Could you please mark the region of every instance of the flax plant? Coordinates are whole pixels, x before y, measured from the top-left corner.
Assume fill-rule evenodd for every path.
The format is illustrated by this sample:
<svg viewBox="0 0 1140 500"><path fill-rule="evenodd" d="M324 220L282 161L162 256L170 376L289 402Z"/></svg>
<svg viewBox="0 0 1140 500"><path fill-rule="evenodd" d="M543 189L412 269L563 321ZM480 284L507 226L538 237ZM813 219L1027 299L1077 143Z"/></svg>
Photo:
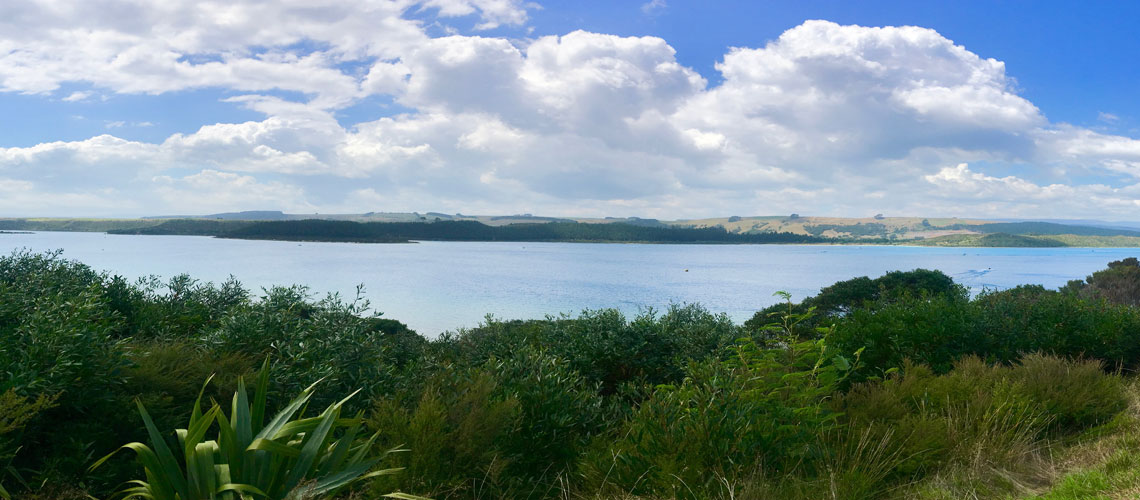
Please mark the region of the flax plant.
<svg viewBox="0 0 1140 500"><path fill-rule="evenodd" d="M269 370L267 361L260 370L252 402L248 399L244 380L239 380L229 417L216 402L203 413L200 392L187 427L176 431L177 447L172 449L157 429L142 403L138 402L138 409L152 445L135 442L127 444L96 462L91 468L97 468L122 448L134 451L145 472L145 480L134 480L118 494L124 499L143 498L154 500L278 500L312 498L333 493L360 479L394 473L400 469L372 470L388 452L375 457L371 452L377 435L366 439L358 436L363 424L361 414L351 418L341 418L342 405L356 393L331 405L317 416L306 418L302 416L316 384L305 389L266 423L265 417ZM384 495L393 498L414 499L418 497L399 493ZM215 439L205 438L215 428Z"/></svg>

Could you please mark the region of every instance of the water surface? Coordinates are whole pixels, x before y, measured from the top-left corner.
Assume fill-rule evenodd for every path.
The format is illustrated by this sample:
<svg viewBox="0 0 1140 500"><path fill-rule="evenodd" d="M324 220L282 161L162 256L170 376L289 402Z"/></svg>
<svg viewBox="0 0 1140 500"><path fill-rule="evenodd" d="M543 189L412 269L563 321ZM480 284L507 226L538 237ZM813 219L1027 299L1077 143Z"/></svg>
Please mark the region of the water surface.
<svg viewBox="0 0 1140 500"><path fill-rule="evenodd" d="M429 242L398 244L312 243L220 239L196 236L142 236L68 232L40 232L29 234L0 234L0 253L24 247L36 250L64 249L63 255L108 272L134 278L151 275L167 278L184 272L202 280L220 282L233 275L254 292L271 285L304 284L319 296L332 292L351 298L360 283L374 308L428 336L456 328L476 326L488 313L502 319L529 318L613 306L633 315L649 307L663 309L671 303L698 302L715 312L724 312L740 323L775 300L773 292L786 289L797 300L837 281L864 275L874 277L892 270L939 269L974 291L1033 283L1055 288L1105 267L1108 262L1140 254L1140 249L1078 248L944 248L889 246L606 244L569 243Z"/></svg>

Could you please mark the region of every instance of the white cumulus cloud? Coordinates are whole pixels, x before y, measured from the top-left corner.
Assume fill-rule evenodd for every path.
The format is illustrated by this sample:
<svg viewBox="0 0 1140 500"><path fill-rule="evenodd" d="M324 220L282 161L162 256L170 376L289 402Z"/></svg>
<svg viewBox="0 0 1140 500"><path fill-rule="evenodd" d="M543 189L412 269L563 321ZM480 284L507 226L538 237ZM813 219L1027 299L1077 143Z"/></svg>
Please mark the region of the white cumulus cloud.
<svg viewBox="0 0 1140 500"><path fill-rule="evenodd" d="M490 28L524 30L535 5L512 0L453 0L357 2L316 9L299 0L282 2L17 2L0 5L0 90L72 102L110 94L157 94L202 88L225 89L227 102L260 113L263 118L239 123L213 123L151 143L102 135L79 141L46 141L34 146L0 148L0 172L4 193L27 204L0 204L6 214L73 212L98 215L213 212L237 209L348 211L399 210L675 217L785 213L856 215L878 212L923 215L1134 218L1140 173L1140 140L1053 121L1021 94L1003 64L923 27L864 27L809 20L761 46L730 48L716 67L722 78L716 85L680 62L668 40L577 31L525 39L485 36ZM337 113L371 99L393 103L398 113L345 124ZM472 32L437 36L437 22L466 16L476 19ZM106 123L116 134L163 119L159 114L145 120ZM89 85L92 90L60 91L74 83ZM34 203L37 193L60 204ZM131 204L106 204L103 200L134 199ZM93 208L74 212L85 199Z"/></svg>

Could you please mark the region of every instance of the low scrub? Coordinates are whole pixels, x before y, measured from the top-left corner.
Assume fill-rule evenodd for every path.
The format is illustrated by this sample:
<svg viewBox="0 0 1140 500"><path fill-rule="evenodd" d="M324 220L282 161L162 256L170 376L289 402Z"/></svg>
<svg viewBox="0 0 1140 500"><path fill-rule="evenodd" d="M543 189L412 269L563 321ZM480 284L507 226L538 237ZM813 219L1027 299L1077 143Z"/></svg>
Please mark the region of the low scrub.
<svg viewBox="0 0 1140 500"><path fill-rule="evenodd" d="M619 491L670 497L703 498L756 474L776 474L790 472L819 453L820 435L834 429L839 415L826 403L854 365L850 357L859 353L840 353L830 347L826 333L819 340L797 341L793 326L805 316L785 316L783 323L770 325L772 344L763 346L750 339L741 339L722 359L690 364L687 378L679 385L662 385L619 427L610 434L600 436L581 466L587 487L604 492Z"/></svg>
<svg viewBox="0 0 1140 500"><path fill-rule="evenodd" d="M52 254L18 252L0 260L0 456L0 484L15 497L42 500L108 497L132 479L132 492L162 497L189 485L260 498L307 492L313 497L375 498L396 489L441 498L984 498L1043 492L1066 466L1062 451L1135 426L1134 370L1140 368L1140 310L1093 289L1131 290L1131 266L1058 291L1031 286L970 296L941 272L919 270L840 282L802 304L784 302L742 326L693 304L629 317L610 309L529 321L498 321L428 340L371 310L363 299L314 298L304 287L274 287L254 298L235 281L216 285L183 278L129 282ZM1070 492L1113 491L1090 486L1096 480L1135 489L1122 469L1135 468L1134 438L1095 456L1105 467L1063 476ZM124 455L89 465L126 441L144 462L143 472ZM271 424L257 424L254 413L287 415L273 436L252 439ZM338 478L362 477L394 467L405 471L346 484L329 473L359 456ZM251 400L243 387L258 361L269 358ZM247 459L277 471L269 483L250 475ZM320 379L319 392L305 385Z"/></svg>
<svg viewBox="0 0 1140 500"><path fill-rule="evenodd" d="M882 381L859 384L835 400L836 410L844 413L844 423L855 428L890 429L899 437L901 461L886 477L901 484L916 482L910 494L939 491L953 498L972 495L982 497L1009 495L1049 479L1042 465L1048 458L1045 453L1053 438L1062 438L1088 430L1118 415L1127 405L1125 386L1119 375L1105 373L1098 361L1070 360L1033 353L1011 366L989 364L971 355L957 361L949 372L938 376L925 366L906 363L901 373Z"/></svg>

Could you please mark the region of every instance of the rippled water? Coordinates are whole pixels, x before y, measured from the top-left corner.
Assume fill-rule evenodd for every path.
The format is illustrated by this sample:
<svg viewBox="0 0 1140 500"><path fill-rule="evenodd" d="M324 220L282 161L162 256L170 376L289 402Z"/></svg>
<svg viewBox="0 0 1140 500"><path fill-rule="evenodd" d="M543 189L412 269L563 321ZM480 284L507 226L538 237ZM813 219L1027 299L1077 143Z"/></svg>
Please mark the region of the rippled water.
<svg viewBox="0 0 1140 500"><path fill-rule="evenodd" d="M784 289L799 299L837 281L865 275L874 277L891 270L939 269L976 292L984 287L1003 288L1029 283L1054 288L1105 267L1109 261L1140 254L1140 249L1070 248L941 248L886 246L590 244L568 243L427 242L412 244L307 243L218 239L192 236L130 236L95 233L42 232L29 234L0 234L0 250L5 254L22 247L38 250L63 249L65 257L79 260L99 269L133 278L148 275L171 276L185 272L199 279L220 282L232 274L253 290L276 284L303 284L319 295L335 291L350 298L361 283L374 308L430 337L444 330L477 325L487 313L503 319L532 318L590 308L616 307L632 315L648 307L661 309L674 302L697 302L742 321L774 301L773 292Z"/></svg>

